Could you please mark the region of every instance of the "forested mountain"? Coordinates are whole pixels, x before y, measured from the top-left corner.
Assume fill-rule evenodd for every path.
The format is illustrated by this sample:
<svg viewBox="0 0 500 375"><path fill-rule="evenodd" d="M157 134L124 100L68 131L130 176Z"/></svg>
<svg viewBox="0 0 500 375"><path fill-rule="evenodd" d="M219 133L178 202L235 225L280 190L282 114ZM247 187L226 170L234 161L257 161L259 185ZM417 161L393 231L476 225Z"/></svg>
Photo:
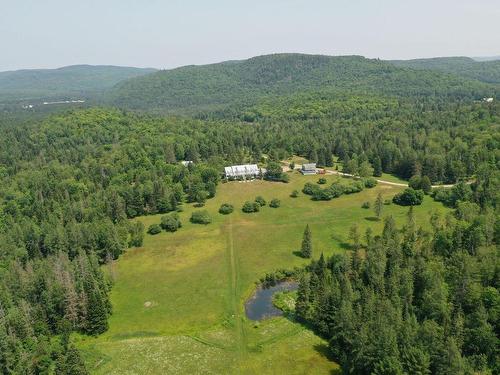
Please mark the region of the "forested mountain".
<svg viewBox="0 0 500 375"><path fill-rule="evenodd" d="M479 99L487 95L495 96L496 87L472 79L430 70L418 70L398 67L388 62L356 56L343 56L335 57L316 55L288 54L276 54L256 57L241 61L233 61L201 66L189 66L158 72L124 81L115 86L107 95L107 100L111 103L122 107L137 109L176 110L187 110L218 109L231 104L247 105L257 103L261 98L308 92L323 91L339 93L396 95L408 97L435 96L443 96L453 98Z"/></svg>
<svg viewBox="0 0 500 375"><path fill-rule="evenodd" d="M441 57L439 58L418 59L408 60L394 60L390 62L399 67L406 67L414 69L424 69L456 74L461 76L470 78L489 83L500 84L500 60L477 61L468 57Z"/></svg>
<svg viewBox="0 0 500 375"><path fill-rule="evenodd" d="M80 99L109 88L121 81L130 78L150 73L155 71L155 69L145 69L130 67L107 66L75 65L54 69L34 69L0 72L0 101L8 101L31 100L41 99L46 100L53 98L61 99L72 98Z"/></svg>

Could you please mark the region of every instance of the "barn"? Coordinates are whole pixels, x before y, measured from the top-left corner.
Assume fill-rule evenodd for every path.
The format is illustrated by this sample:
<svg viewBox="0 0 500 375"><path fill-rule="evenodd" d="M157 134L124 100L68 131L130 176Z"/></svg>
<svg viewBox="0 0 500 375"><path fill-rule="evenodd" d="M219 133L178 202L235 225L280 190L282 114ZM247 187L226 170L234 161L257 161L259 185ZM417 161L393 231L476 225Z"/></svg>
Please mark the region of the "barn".
<svg viewBox="0 0 500 375"><path fill-rule="evenodd" d="M234 179L243 178L241 179L255 178L259 176L261 171L259 167L255 164L248 164L244 165L237 165L225 167L225 174L226 178L230 179Z"/></svg>

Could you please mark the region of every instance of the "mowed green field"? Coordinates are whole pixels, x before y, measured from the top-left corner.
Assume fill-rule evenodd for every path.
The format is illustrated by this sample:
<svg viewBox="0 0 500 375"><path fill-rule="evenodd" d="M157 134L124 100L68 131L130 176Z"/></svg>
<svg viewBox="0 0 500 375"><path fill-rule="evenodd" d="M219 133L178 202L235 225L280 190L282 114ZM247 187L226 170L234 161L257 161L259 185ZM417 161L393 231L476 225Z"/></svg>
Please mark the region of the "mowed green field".
<svg viewBox="0 0 500 375"><path fill-rule="evenodd" d="M299 249L305 225L310 224L313 236L314 257L347 251L349 229L355 222L363 233L369 225L378 234L384 223L373 220L373 210L360 208L364 201L373 202L380 191L387 200L403 188L382 184L353 195L346 195L328 202L315 202L301 192L298 198L288 197L293 189L301 191L305 182L318 180L318 176L303 176L294 171L289 184L260 181L223 183L219 185L216 197L208 201L205 207L212 216L213 222L206 226L189 223L189 218L195 207L186 204L180 215L184 226L176 233L163 232L155 236L146 235L143 247L129 250L109 269L115 280L111 295L113 307L109 331L97 338L78 337L78 344L92 373L103 374L332 374L339 366L327 358L327 343L299 324L280 317L256 323L245 318L244 303L255 289L256 281L266 273L277 269L305 265L308 261L293 254ZM246 214L241 211L242 203L262 195L268 202L273 198L281 199L281 208L263 207L259 213ZM447 210L427 196L423 204L415 209L418 224L428 228L430 212ZM384 206L383 216L393 215L400 225L406 220L407 208L392 205ZM218 213L219 206L226 202L235 205L234 213L226 216ZM139 218L146 226L161 221L158 215ZM335 176L326 176L329 183L340 178Z"/></svg>

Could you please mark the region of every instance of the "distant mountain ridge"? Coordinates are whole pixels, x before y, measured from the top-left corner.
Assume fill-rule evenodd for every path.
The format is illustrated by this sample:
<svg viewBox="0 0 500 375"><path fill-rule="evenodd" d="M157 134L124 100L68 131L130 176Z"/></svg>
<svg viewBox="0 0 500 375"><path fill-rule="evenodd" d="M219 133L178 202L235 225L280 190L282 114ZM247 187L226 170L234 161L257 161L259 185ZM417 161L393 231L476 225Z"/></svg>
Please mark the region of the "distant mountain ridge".
<svg viewBox="0 0 500 375"><path fill-rule="evenodd" d="M487 56L471 57L476 61L480 62L489 61L493 61L500 60L500 55L496 55L498 56Z"/></svg>
<svg viewBox="0 0 500 375"><path fill-rule="evenodd" d="M480 61L469 57L439 57L435 58L420 59L406 60L392 60L390 62L399 67L406 67L416 69L426 69L455 74L466 77L489 83L500 83L500 60L494 60L496 59Z"/></svg>
<svg viewBox="0 0 500 375"><path fill-rule="evenodd" d="M53 100L90 99L92 103L100 103L130 109L163 111L168 112L193 112L220 110L236 104L240 107L254 104L268 97L286 96L310 92L321 92L351 94L387 95L405 97L441 96L478 99L484 96L496 96L500 86L500 61L477 61L468 57L443 57L424 59L386 61L355 56L335 56L284 53L259 56L243 60L234 60L206 65L191 65L168 70L100 65L76 65L53 69L40 69L0 72L0 102L27 103L38 100Z"/></svg>
<svg viewBox="0 0 500 375"><path fill-rule="evenodd" d="M27 69L12 71L0 72L0 100L9 100L13 101L24 100L51 99L55 98L62 99L76 97L80 98L95 94L112 87L121 81L134 77L154 72L157 69L113 66L109 65L73 65L55 69Z"/></svg>
<svg viewBox="0 0 500 375"><path fill-rule="evenodd" d="M360 56L334 56L295 54L275 54L255 57L246 60L223 62L209 65L187 66L169 70L164 70L120 82L107 93L105 98L110 104L133 109L185 110L222 107L236 102L251 104L267 96L291 95L300 92L324 90L345 93L364 93L405 96L418 96L441 95L477 97L487 92L491 93L495 91L494 87L473 78L438 69L405 66L403 63L364 58Z"/></svg>

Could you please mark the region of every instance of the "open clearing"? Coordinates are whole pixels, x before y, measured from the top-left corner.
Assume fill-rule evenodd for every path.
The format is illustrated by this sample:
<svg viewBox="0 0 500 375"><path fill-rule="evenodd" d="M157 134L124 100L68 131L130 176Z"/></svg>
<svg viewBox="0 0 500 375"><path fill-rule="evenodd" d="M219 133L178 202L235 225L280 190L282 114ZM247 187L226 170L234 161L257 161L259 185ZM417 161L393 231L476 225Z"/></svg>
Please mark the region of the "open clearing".
<svg viewBox="0 0 500 375"><path fill-rule="evenodd" d="M348 246L348 229L356 222L362 234L369 225L378 234L384 223L373 220L373 210L360 208L364 201L373 202L380 191L387 200L404 188L380 184L374 188L326 202L315 202L301 192L298 198L288 197L292 190L301 190L305 182L318 180L319 176L303 176L294 171L288 184L257 181L243 183L232 182L219 185L216 197L208 201L205 207L212 216L214 222L205 226L188 223L191 212L197 209L186 204L180 214L183 226L177 233L163 232L155 236L146 235L143 247L127 251L112 267L115 283L111 295L113 307L109 331L97 338L78 337L78 345L82 350L89 368L93 373L106 374L330 374L339 367L326 356L327 343L300 325L279 317L257 323L247 320L244 314L244 301L254 291L256 281L267 272L280 268L292 268L309 262L293 254L300 246L303 231L306 224L310 225L313 236L314 257L345 251ZM263 207L259 213L245 214L241 212L242 203L262 195L269 202L273 197L281 200L281 208ZM423 204L414 208L418 224L427 227L430 212L434 210L445 212L446 208L426 197ZM383 216L393 215L400 226L405 220L408 208L392 205L384 206ZM226 202L235 205L234 213L226 216L218 213L219 206ZM139 218L147 226L160 221L160 215ZM348 184L351 180L328 174L328 183L340 179Z"/></svg>

